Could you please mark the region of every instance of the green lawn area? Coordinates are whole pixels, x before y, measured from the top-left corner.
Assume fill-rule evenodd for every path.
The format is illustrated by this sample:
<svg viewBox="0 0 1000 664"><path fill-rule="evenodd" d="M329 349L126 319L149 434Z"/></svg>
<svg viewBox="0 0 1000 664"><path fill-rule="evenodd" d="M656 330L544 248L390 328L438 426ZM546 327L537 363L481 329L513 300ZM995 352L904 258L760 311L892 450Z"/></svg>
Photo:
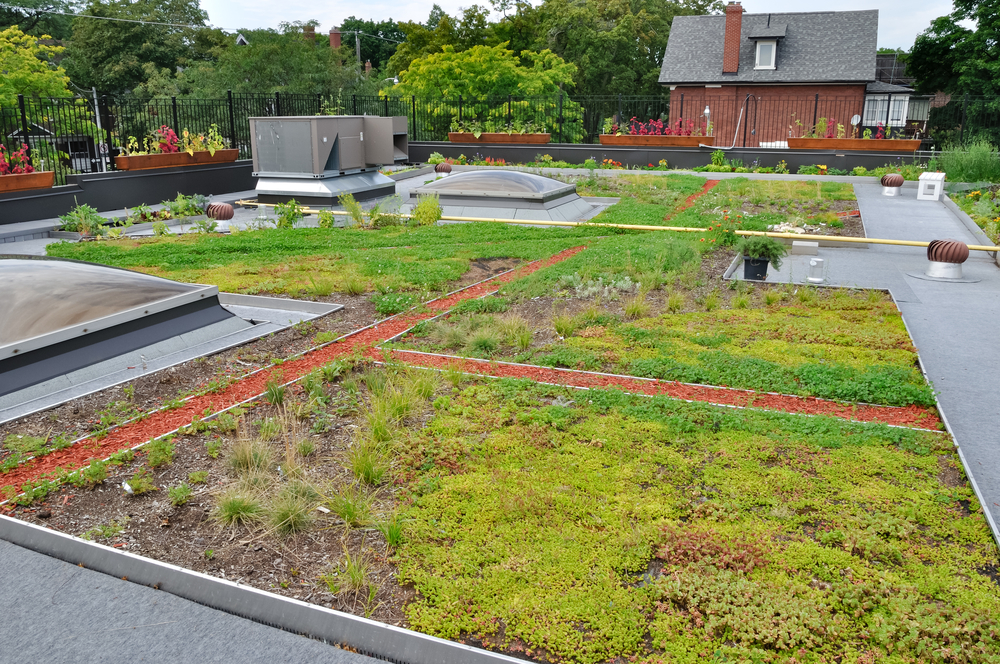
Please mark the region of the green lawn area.
<svg viewBox="0 0 1000 664"><path fill-rule="evenodd" d="M402 512L407 538L395 556L401 580L413 583L419 594L406 610L414 628L450 639L471 639L546 661L594 663L612 661L673 662L997 661L1000 593L987 573L998 557L985 520L969 485L954 486L941 479L961 465L947 436L828 419L725 409L603 391L567 392L512 380L469 385L435 401L436 416L421 430L411 432L397 448L412 504Z"/></svg>
<svg viewBox="0 0 1000 664"><path fill-rule="evenodd" d="M230 235L192 234L181 236L48 245L47 254L137 270L174 280L217 285L222 291L248 293L327 294L331 292L387 290L440 290L466 273L470 260L500 257L532 260L547 257L569 247L577 246L609 232L594 228L545 229L514 227L501 224L455 224L412 229L398 227L378 230L298 228L246 231Z"/></svg>

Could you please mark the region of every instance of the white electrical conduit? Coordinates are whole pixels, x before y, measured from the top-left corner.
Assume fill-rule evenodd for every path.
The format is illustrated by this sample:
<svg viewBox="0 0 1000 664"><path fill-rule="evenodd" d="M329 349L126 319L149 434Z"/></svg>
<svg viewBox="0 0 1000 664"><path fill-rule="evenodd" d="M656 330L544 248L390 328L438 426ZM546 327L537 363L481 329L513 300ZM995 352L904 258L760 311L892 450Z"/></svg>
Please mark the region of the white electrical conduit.
<svg viewBox="0 0 1000 664"><path fill-rule="evenodd" d="M742 104L736 128L734 132L734 137L732 145L726 147L707 145L699 143L699 147L712 148L719 149L724 151L734 149L738 136L743 114L749 97L747 97Z"/></svg>

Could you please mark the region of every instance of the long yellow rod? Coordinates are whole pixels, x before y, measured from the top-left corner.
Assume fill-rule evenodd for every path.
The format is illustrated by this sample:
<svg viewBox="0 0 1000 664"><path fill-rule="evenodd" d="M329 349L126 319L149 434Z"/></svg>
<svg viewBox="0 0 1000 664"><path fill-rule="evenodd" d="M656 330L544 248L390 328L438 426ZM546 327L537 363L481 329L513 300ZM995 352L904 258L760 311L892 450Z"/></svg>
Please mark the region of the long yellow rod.
<svg viewBox="0 0 1000 664"><path fill-rule="evenodd" d="M453 221L499 223L524 225L574 227L580 226L634 230L688 232L708 232L706 228L616 224L585 222L525 220L473 217L466 217L443 215L440 220ZM818 240L834 242L922 247L927 247L931 243L924 241L915 241L802 234L737 230L735 234L743 236L762 236L798 240ZM971 251L1000 252L1000 246L967 245ZM275 205L241 200L236 202L237 205L265 207L271 207ZM304 214L317 214L321 211L310 208L300 208ZM348 216L347 211L339 211L323 210L339 216ZM408 214L398 214L402 218L413 218Z"/></svg>

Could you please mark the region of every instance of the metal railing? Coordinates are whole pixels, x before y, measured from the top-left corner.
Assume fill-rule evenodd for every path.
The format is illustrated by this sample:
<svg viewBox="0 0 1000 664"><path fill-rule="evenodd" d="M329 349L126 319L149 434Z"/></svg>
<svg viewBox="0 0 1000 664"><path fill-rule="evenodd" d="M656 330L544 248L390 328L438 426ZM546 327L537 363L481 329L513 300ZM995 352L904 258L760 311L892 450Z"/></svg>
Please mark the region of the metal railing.
<svg viewBox="0 0 1000 664"><path fill-rule="evenodd" d="M444 141L455 120L483 129L499 126L545 128L554 143L598 143L606 118L627 125L632 117L643 123L651 119L676 128L678 119L686 130L706 134L710 126L714 146L785 148L788 138L810 133L824 137L877 135L879 124L899 137L929 137L939 149L946 144L963 145L982 138L1000 144L1000 98L968 95L909 98L893 95L774 95L733 97L722 89L692 89L667 96L570 96L431 99L412 96L265 94L230 94L220 99L187 98L142 99L131 96L80 96L72 98L18 97L14 106L0 107L0 140L9 150L27 144L36 160L45 170L55 170L58 185L71 173L115 170L114 158L133 136L140 147L151 131L165 124L178 132L206 133L212 127L246 158L251 157L248 117L329 114L407 116L410 141ZM918 104L924 104L920 121L911 119Z"/></svg>

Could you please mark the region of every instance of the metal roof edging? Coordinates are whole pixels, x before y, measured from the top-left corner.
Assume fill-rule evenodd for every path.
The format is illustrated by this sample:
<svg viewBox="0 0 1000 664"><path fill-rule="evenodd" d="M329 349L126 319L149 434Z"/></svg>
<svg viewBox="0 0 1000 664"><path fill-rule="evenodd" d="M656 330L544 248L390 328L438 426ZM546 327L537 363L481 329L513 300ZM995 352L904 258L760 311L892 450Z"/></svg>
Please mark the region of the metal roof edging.
<svg viewBox="0 0 1000 664"><path fill-rule="evenodd" d="M274 594L248 586L104 546L0 514L0 538L18 546L73 564L166 592L208 607L260 623L330 643L348 646L360 653L399 664L524 664L522 660L386 624Z"/></svg>

